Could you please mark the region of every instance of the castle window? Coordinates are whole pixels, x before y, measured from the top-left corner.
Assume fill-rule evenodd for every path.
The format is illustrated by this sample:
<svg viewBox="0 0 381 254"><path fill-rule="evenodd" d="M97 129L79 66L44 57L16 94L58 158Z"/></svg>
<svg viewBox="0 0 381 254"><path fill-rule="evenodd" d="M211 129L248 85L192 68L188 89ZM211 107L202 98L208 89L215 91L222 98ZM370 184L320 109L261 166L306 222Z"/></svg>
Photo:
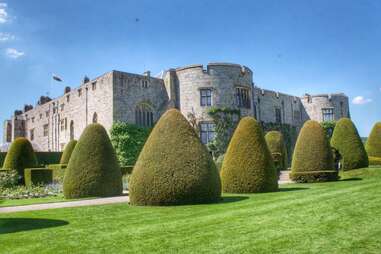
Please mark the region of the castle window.
<svg viewBox="0 0 381 254"><path fill-rule="evenodd" d="M66 100L69 104L70 100L70 95L67 95L66 98Z"/></svg>
<svg viewBox="0 0 381 254"><path fill-rule="evenodd" d="M138 105L135 110L135 122L138 126L143 127L152 127L153 125L153 113L151 109L148 105L144 104L140 105Z"/></svg>
<svg viewBox="0 0 381 254"><path fill-rule="evenodd" d="M30 140L33 141L34 139L34 129L31 129L30 132Z"/></svg>
<svg viewBox="0 0 381 254"><path fill-rule="evenodd" d="M212 90L210 89L201 89L200 92L200 105L203 106L211 106L212 102Z"/></svg>
<svg viewBox="0 0 381 254"><path fill-rule="evenodd" d="M48 136L49 130L49 125L47 124L46 123L43 127L43 136L46 137Z"/></svg>
<svg viewBox="0 0 381 254"><path fill-rule="evenodd" d="M144 88L148 88L148 81L146 80L142 80L142 87Z"/></svg>
<svg viewBox="0 0 381 254"><path fill-rule="evenodd" d="M283 123L282 122L282 116L281 109L277 107L275 109L275 122L279 124Z"/></svg>
<svg viewBox="0 0 381 254"><path fill-rule="evenodd" d="M61 127L61 131L64 131L65 129L65 122L66 121L62 120L60 122Z"/></svg>
<svg viewBox="0 0 381 254"><path fill-rule="evenodd" d="M249 89L240 87L237 87L236 90L236 105L237 103L238 107L245 108L250 108L251 106L250 100Z"/></svg>
<svg viewBox="0 0 381 254"><path fill-rule="evenodd" d="M72 120L70 123L70 140L74 140L74 123Z"/></svg>
<svg viewBox="0 0 381 254"><path fill-rule="evenodd" d="M96 112L93 114L93 118L92 122L94 123L98 123L98 116Z"/></svg>
<svg viewBox="0 0 381 254"><path fill-rule="evenodd" d="M41 114L40 113L39 118L42 119L43 115Z"/></svg>
<svg viewBox="0 0 381 254"><path fill-rule="evenodd" d="M65 118L65 132L67 129L67 118Z"/></svg>
<svg viewBox="0 0 381 254"><path fill-rule="evenodd" d="M92 89L93 91L96 90L96 81L92 82Z"/></svg>
<svg viewBox="0 0 381 254"><path fill-rule="evenodd" d="M200 135L201 141L203 144L207 144L213 140L215 136L215 124L211 122L204 122L200 123Z"/></svg>
<svg viewBox="0 0 381 254"><path fill-rule="evenodd" d="M78 89L78 97L81 97L82 93L82 89Z"/></svg>
<svg viewBox="0 0 381 254"><path fill-rule="evenodd" d="M334 121L334 115L333 108L324 108L323 110L322 108L323 122L328 121Z"/></svg>
<svg viewBox="0 0 381 254"><path fill-rule="evenodd" d="M12 124L8 122L7 125L7 129L6 142L10 143L12 140Z"/></svg>
<svg viewBox="0 0 381 254"><path fill-rule="evenodd" d="M31 118L32 122L33 124L35 120L35 117L33 117Z"/></svg>

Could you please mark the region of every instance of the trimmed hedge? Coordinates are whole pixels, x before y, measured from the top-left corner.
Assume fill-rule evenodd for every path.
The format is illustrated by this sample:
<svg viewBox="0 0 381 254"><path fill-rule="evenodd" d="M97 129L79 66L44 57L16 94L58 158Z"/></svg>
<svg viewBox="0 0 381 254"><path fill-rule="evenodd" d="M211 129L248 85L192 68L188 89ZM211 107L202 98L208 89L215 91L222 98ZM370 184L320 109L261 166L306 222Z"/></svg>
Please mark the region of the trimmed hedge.
<svg viewBox="0 0 381 254"><path fill-rule="evenodd" d="M126 175L130 175L131 174L134 167L135 166L122 166L120 167L121 169L122 176Z"/></svg>
<svg viewBox="0 0 381 254"><path fill-rule="evenodd" d="M275 166L278 171L283 170L287 170L288 164L288 158L287 151L282 133L278 131L270 131L265 135L265 139L268 147L272 156L274 163Z"/></svg>
<svg viewBox="0 0 381 254"><path fill-rule="evenodd" d="M26 168L24 174L25 184L27 187L31 187L34 185L44 185L51 184L53 181L53 170L46 168Z"/></svg>
<svg viewBox="0 0 381 254"><path fill-rule="evenodd" d="M303 179L303 176L311 182L314 181L323 181L328 179L323 176L321 177L315 177L322 172L331 172L335 171L331 149L324 130L318 122L309 120L303 126L299 134L295 148L291 168L291 179L295 181L300 181L297 179Z"/></svg>
<svg viewBox="0 0 381 254"><path fill-rule="evenodd" d="M72 154L68 165L65 172L63 187L65 199L66 198L99 197L117 196L122 194L122 179L121 170L117 160L115 151L111 143L107 133L103 126L99 124L90 124L83 132Z"/></svg>
<svg viewBox="0 0 381 254"><path fill-rule="evenodd" d="M17 138L11 145L8 152L4 162L3 169L15 169L23 181L24 173L24 168L35 167L38 165L37 159L32 146L30 142L25 138Z"/></svg>
<svg viewBox="0 0 381 254"><path fill-rule="evenodd" d="M143 148L135 165L129 182L130 198L131 205L170 205L191 204L216 202L220 200L221 196L221 185L219 175L211 156L204 145L200 142L199 138L194 129L179 111L175 109L171 109L164 113L156 124Z"/></svg>
<svg viewBox="0 0 381 254"><path fill-rule="evenodd" d="M290 178L294 181L300 183L305 183L322 182L335 181L339 180L339 178L338 171L309 171L305 172L291 172L290 174Z"/></svg>
<svg viewBox="0 0 381 254"><path fill-rule="evenodd" d="M68 164L73 151L77 143L77 140L71 140L65 147L64 151L60 160L60 164Z"/></svg>
<svg viewBox="0 0 381 254"><path fill-rule="evenodd" d="M35 152L36 158L37 156L38 165L43 166L41 165L58 164L60 161L60 159L62 155L62 152ZM0 152L0 163L1 167L3 166L7 152Z"/></svg>
<svg viewBox="0 0 381 254"><path fill-rule="evenodd" d="M253 117L243 117L239 123L233 135L224 158L221 170L221 174L222 188L224 192L233 193L247 193L270 192L278 190L278 175L273 163L272 157L266 143L261 126Z"/></svg>
<svg viewBox="0 0 381 254"><path fill-rule="evenodd" d="M53 181L55 182L62 183L64 178L65 171L67 167L67 164L49 164L51 165L47 165L46 168L53 170Z"/></svg>
<svg viewBox="0 0 381 254"><path fill-rule="evenodd" d="M375 124L367 140L366 145L365 147L369 157L381 157L381 122L379 122Z"/></svg>
<svg viewBox="0 0 381 254"><path fill-rule="evenodd" d="M376 166L381 166L381 157L375 157L369 156L369 165Z"/></svg>
<svg viewBox="0 0 381 254"><path fill-rule="evenodd" d="M360 168L368 167L369 163L368 160L368 156L366 152L362 141L355 126L352 121L348 118L341 118L336 124L331 140L331 146L339 152L341 156L341 161L343 170L348 170Z"/></svg>

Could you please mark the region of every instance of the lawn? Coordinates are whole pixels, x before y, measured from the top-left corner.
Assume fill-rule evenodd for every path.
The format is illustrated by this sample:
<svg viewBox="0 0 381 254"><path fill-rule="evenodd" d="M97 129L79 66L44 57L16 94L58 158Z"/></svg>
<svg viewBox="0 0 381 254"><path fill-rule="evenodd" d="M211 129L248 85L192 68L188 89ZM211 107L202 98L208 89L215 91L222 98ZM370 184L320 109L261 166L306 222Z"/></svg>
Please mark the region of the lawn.
<svg viewBox="0 0 381 254"><path fill-rule="evenodd" d="M2 200L0 202L0 207L17 206L23 205L40 204L44 203L61 202L68 201L64 199L63 195L58 195L60 196L52 196L41 198L36 198L16 199L12 200L8 199Z"/></svg>
<svg viewBox="0 0 381 254"><path fill-rule="evenodd" d="M126 204L60 209L0 215L0 253L7 253L381 253L381 167L354 171L344 174L344 180L339 182L314 184L298 184L284 185L280 192L254 195L224 195L224 202L218 204L170 207L131 207Z"/></svg>

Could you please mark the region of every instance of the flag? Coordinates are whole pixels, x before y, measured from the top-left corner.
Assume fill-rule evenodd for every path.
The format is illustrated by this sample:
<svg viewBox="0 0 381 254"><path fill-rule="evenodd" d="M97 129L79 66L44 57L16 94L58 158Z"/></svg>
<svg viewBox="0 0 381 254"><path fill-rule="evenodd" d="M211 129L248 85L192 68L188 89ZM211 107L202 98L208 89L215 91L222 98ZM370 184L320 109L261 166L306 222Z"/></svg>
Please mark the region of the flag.
<svg viewBox="0 0 381 254"><path fill-rule="evenodd" d="M64 81L58 76L54 74L52 76L53 79L59 82L60 82Z"/></svg>

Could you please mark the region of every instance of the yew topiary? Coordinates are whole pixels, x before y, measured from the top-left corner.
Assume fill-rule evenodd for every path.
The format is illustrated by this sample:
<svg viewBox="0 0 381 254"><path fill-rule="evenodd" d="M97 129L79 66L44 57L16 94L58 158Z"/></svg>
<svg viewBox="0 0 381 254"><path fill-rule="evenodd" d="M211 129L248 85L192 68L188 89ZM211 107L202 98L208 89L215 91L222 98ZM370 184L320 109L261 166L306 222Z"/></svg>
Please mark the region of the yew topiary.
<svg viewBox="0 0 381 254"><path fill-rule="evenodd" d="M17 171L19 175L23 180L24 177L24 172L25 168L32 168L37 166L38 164L37 158L34 151L31 143L25 138L20 137L15 139L12 143L8 151L3 165L3 169L13 169Z"/></svg>
<svg viewBox="0 0 381 254"><path fill-rule="evenodd" d="M294 151L290 175L292 180L299 182L329 181L338 179L338 172L334 168L332 153L325 131L317 121L308 120L303 126L299 134Z"/></svg>
<svg viewBox="0 0 381 254"><path fill-rule="evenodd" d="M122 194L122 177L120 167L117 160L114 148L113 147L106 131L100 124L91 124L85 129L73 151L68 165L65 171L63 186L64 194L65 198L101 197L115 196Z"/></svg>
<svg viewBox="0 0 381 254"><path fill-rule="evenodd" d="M281 132L277 131L270 131L265 135L265 139L268 147L272 156L277 169L280 170L287 170L288 162L287 155L287 151L283 136Z"/></svg>
<svg viewBox="0 0 381 254"><path fill-rule="evenodd" d="M381 122L379 122L375 124L367 140L365 148L369 157L377 157L381 158Z"/></svg>
<svg viewBox="0 0 381 254"><path fill-rule="evenodd" d="M198 136L195 131L181 113L175 109L170 109L164 114L156 124L144 146L138 158L129 181L130 201L131 205L173 205L218 202L221 197L221 184L218 172L211 156L204 145L200 141Z"/></svg>
<svg viewBox="0 0 381 254"><path fill-rule="evenodd" d="M69 161L73 151L77 143L77 140L71 140L65 147L64 151L60 160L60 164L68 164Z"/></svg>
<svg viewBox="0 0 381 254"><path fill-rule="evenodd" d="M365 149L362 141L355 126L352 121L348 118L341 118L336 124L331 140L331 146L339 152L341 156L341 161L343 170L348 170L366 167L369 165L367 153Z"/></svg>
<svg viewBox="0 0 381 254"><path fill-rule="evenodd" d="M224 192L233 193L248 193L269 192L278 190L278 178L277 171L274 166L271 154L264 138L262 129L259 123L252 117L243 117L239 123L233 135L224 158L221 171L222 188Z"/></svg>

